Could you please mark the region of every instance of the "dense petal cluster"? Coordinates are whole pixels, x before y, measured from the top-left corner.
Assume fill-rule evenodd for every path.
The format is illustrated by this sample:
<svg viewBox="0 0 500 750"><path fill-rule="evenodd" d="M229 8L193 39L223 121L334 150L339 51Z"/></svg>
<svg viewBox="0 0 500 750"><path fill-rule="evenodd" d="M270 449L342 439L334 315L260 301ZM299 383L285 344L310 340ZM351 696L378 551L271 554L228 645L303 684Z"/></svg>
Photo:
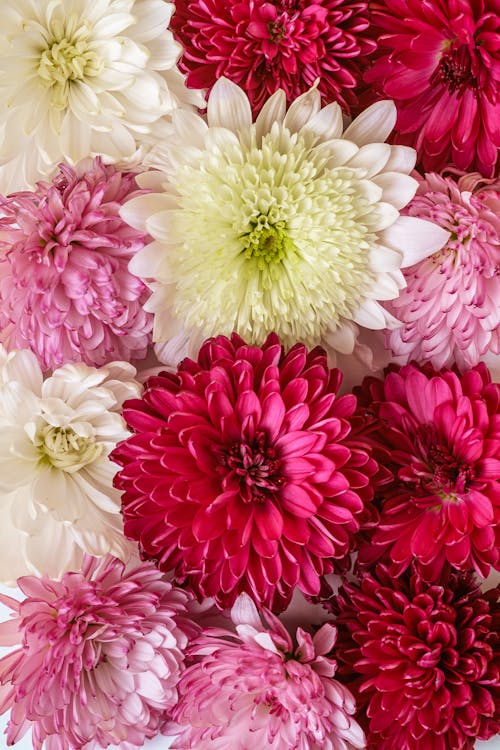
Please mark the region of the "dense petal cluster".
<svg viewBox="0 0 500 750"><path fill-rule="evenodd" d="M119 209L129 199L140 194L134 175L103 164L100 158L81 161L76 168L60 164L58 175L49 183L39 183L35 191L15 193L0 199L0 248L4 251L0 260L0 321L4 341L9 348L32 348L44 369L54 368L64 363L81 361L98 366L114 359L144 358L151 338L153 316L142 309L150 293L142 281L128 271L128 262L150 239L147 234L133 229L120 218Z"/></svg>
<svg viewBox="0 0 500 750"><path fill-rule="evenodd" d="M0 123L2 136L0 146L0 184L2 192L24 189L43 177L51 177L58 162L67 161L72 164L85 157L100 155L112 162L135 157L141 147L155 141L163 133L162 119L175 108L203 104L202 93L188 90L176 65L181 49L167 28L175 5L163 0L5 0L0 5Z"/></svg>
<svg viewBox="0 0 500 750"><path fill-rule="evenodd" d="M66 573L60 581L29 576L19 579L19 586L25 598L20 602L0 594L0 602L14 610L14 618L0 625L0 645L19 646L0 660L0 712L12 709L7 728L8 745L16 744L31 728L34 750L72 750L79 748L94 750L112 745L124 750L133 750L162 730L177 699L177 685L184 666L184 654L189 638L195 635L196 627L187 616L188 595L164 580L153 564L144 563L126 568L122 562L110 556L99 560L86 555L80 572Z"/></svg>
<svg viewBox="0 0 500 750"><path fill-rule="evenodd" d="M286 354L275 335L270 335L262 347L249 346L235 334L229 339L221 336L204 343L197 361L185 359L175 373L163 373L148 380L142 400L127 402L123 414L134 434L114 450L111 457L123 467L115 477L115 487L123 491L122 508L126 536L138 541L143 555L156 561L162 570L175 569L175 575L189 585L200 598L214 596L220 607L232 605L240 592L248 592L257 602L278 609L289 603L295 587L308 594L319 594L322 576L346 564L367 503L371 500L377 465L361 445L349 442L350 418L357 404L353 396L336 397L341 378L339 370L329 370L324 352L318 348L310 352L299 343Z"/></svg>
<svg viewBox="0 0 500 750"><path fill-rule="evenodd" d="M222 0L177 0L171 28L184 49L179 65L187 74L187 85L196 88L210 88L218 78L224 76L245 88L254 112L258 112L267 98L279 88L283 89L290 103L319 79L318 89L325 104L337 100L346 111L356 99L354 89L360 82L362 62L375 49L375 42L368 37L368 3L345 0L275 0L271 2L248 0L231 4Z"/></svg>
<svg viewBox="0 0 500 750"><path fill-rule="evenodd" d="M439 373L412 365L389 368L384 381L368 377L358 391L361 433L374 444L377 457L394 471L393 485L386 486L380 500L380 521L369 544L359 553L362 561L371 560L385 552L399 574L416 558L427 576L437 577L446 562L461 570L473 569L486 577L491 567L499 567L500 530L500 386L492 382L487 368L482 364L460 375L447 369Z"/></svg>
<svg viewBox="0 0 500 750"><path fill-rule="evenodd" d="M368 750L472 750L477 739L486 740L500 732L500 588L483 594L470 573L452 573L440 582L429 585L414 571L409 571L401 578L396 578L380 567L374 574L363 576L359 584L345 583L333 603L339 635L334 653L339 661L339 673L353 691L359 704L359 719L367 730Z"/></svg>
<svg viewBox="0 0 500 750"><path fill-rule="evenodd" d="M279 620L268 611L259 614L251 600L242 593L232 609L233 630L210 628L195 640L188 653L196 662L185 670L179 684L180 698L173 717L183 730L172 746L177 750L249 750L268 748L272 750L351 750L365 747L363 732L353 717L355 706L351 693L334 678L338 664L328 655L336 642L336 627L326 622L313 636L298 627L294 641Z"/></svg>
<svg viewBox="0 0 500 750"><path fill-rule="evenodd" d="M407 214L433 221L450 232L450 238L440 251L404 271L407 285L396 299L386 304L391 313L404 324L388 333L387 342L393 353L406 360L430 361L435 368L450 366L455 363L461 368L474 366L488 352L500 354L500 344L500 181L483 179L477 174L464 174L457 180L431 173L421 180L416 196L405 210Z"/></svg>
<svg viewBox="0 0 500 750"><path fill-rule="evenodd" d="M113 362L98 370L82 364L66 364L44 380L35 356L27 350L7 354L0 346L0 549L0 581L12 584L17 577L29 573L57 576L66 571L79 569L85 551L99 557L109 552L121 558L129 556L129 546L124 537L120 511L119 494L111 487L116 466L107 458L112 448L129 434L121 414L122 401L140 395L140 386L134 379L135 369L126 362Z"/></svg>
<svg viewBox="0 0 500 750"><path fill-rule="evenodd" d="M394 99L398 109L397 142L413 145L416 149L425 170L437 171L451 163L461 169L473 168L490 178L495 173L500 143L500 83L498 38L500 31L500 16L498 0L382 0L370 3L374 37L378 40L378 58L365 77L374 92Z"/></svg>
<svg viewBox="0 0 500 750"><path fill-rule="evenodd" d="M353 121L344 132L341 109L335 102L322 109L319 92L313 88L286 107L284 91L277 91L266 103L254 123L246 93L228 79L218 79L208 99L207 121L192 112L174 112L172 136L156 150L152 162L161 172L139 176L138 183L153 190L128 202L120 213L133 226L152 235L155 241L135 255L130 268L154 290L145 307L155 313L154 341L165 342L177 335L190 337L192 357L205 337L235 332L253 343L260 343L270 332L276 332L288 347L300 341L309 346L325 343L342 353L353 353L359 325L378 330L398 324L378 301L395 298L406 282L399 268L413 264L442 247L449 234L435 224L417 218L400 216L399 211L413 196L418 183L408 175L414 165L414 150L384 143L395 122L395 106L388 101L376 103Z"/></svg>

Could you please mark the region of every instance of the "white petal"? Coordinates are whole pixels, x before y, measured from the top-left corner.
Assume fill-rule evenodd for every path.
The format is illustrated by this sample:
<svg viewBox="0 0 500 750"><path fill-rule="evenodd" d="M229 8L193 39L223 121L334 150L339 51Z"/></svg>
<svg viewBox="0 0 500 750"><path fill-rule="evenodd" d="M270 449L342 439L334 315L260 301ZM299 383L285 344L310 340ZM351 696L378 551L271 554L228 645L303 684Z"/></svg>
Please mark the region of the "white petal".
<svg viewBox="0 0 500 750"><path fill-rule="evenodd" d="M371 143L377 143L384 142L392 131L396 122L397 112L394 102L390 100L383 100L373 104L358 116L348 127L344 133L344 137L355 142L359 146Z"/></svg>
<svg viewBox="0 0 500 750"><path fill-rule="evenodd" d="M297 98L290 106L284 120L284 124L292 133L300 131L302 127L306 126L311 118L321 109L321 97L316 88L312 88Z"/></svg>
<svg viewBox="0 0 500 750"><path fill-rule="evenodd" d="M377 174L383 170L386 165L390 155L390 145L383 143L371 143L361 147L355 155L347 162L346 166L363 169L365 173L365 177L369 178Z"/></svg>
<svg viewBox="0 0 500 750"><path fill-rule="evenodd" d="M351 141L343 139L332 139L331 141L323 142L313 149L312 152L317 151L320 153L325 153L328 157L328 161L326 165L327 169L333 169L337 167L345 165L347 161L353 157L359 150L356 144Z"/></svg>
<svg viewBox="0 0 500 750"><path fill-rule="evenodd" d="M392 226L381 232L380 236L382 241L395 249L400 249L404 253L402 268L414 265L442 248L449 239L450 233L433 223L419 218L400 216Z"/></svg>
<svg viewBox="0 0 500 750"><path fill-rule="evenodd" d="M246 593L242 593L237 598L231 610L231 619L235 625L251 625L257 630L262 630L263 626L256 607L253 601Z"/></svg>
<svg viewBox="0 0 500 750"><path fill-rule="evenodd" d="M416 150L409 146L395 145L391 145L391 155L386 165L386 171L391 171L408 174L412 171L415 165L417 155Z"/></svg>
<svg viewBox="0 0 500 750"><path fill-rule="evenodd" d="M418 186L418 181L407 175L394 172L386 172L373 177L373 181L383 189L382 200L392 204L395 208L400 209L407 205L414 196Z"/></svg>
<svg viewBox="0 0 500 750"><path fill-rule="evenodd" d="M376 330L386 328L386 312L375 300L369 299L365 299L358 309L353 315L353 318L356 323L367 328Z"/></svg>
<svg viewBox="0 0 500 750"><path fill-rule="evenodd" d="M274 122L282 123L286 112L286 96L283 90L279 89L266 101L257 117L255 124L256 134L258 141L265 134L269 132Z"/></svg>
<svg viewBox="0 0 500 750"><path fill-rule="evenodd" d="M369 259L370 267L376 271L386 271L396 269L396 270L400 269L403 258L403 253L402 251L380 245L375 245L370 249Z"/></svg>
<svg viewBox="0 0 500 750"><path fill-rule="evenodd" d="M327 330L323 336L327 343L327 344L337 351L343 354L352 354L356 342L357 332L358 331L357 326L350 321L343 320L335 330Z"/></svg>
<svg viewBox="0 0 500 750"><path fill-rule="evenodd" d="M302 132L312 133L322 140L328 140L338 138L342 135L343 124L342 112L339 103L333 102L324 107L312 117L304 127Z"/></svg>
<svg viewBox="0 0 500 750"><path fill-rule="evenodd" d="M173 198L163 193L150 193L148 194L139 196L130 200L123 205L120 210L120 214L121 218L134 228L146 231L146 222L153 214L174 208L175 204Z"/></svg>
<svg viewBox="0 0 500 750"><path fill-rule="evenodd" d="M252 117L251 110L248 98L242 89L231 81L223 77L216 81L212 89L208 100L207 113L207 120L210 127L215 126L228 128L237 133L249 127L252 122Z"/></svg>

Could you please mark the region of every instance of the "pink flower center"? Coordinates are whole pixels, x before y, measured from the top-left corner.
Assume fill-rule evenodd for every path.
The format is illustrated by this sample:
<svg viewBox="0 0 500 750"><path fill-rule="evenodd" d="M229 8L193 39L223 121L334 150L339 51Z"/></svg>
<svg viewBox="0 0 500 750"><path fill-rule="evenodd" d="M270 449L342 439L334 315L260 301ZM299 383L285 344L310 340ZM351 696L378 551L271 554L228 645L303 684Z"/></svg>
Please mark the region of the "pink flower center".
<svg viewBox="0 0 500 750"><path fill-rule="evenodd" d="M476 49L469 44L462 44L455 40L446 47L439 64L431 79L433 83L440 82L446 86L451 94L457 93L460 97L466 89L477 89L477 78L476 73L478 66Z"/></svg>
<svg viewBox="0 0 500 750"><path fill-rule="evenodd" d="M451 492L463 493L467 488L470 481L473 477L473 471L469 464L462 463L453 456L444 445L434 445L430 447L428 454L428 459L433 475L433 485L446 493Z"/></svg>
<svg viewBox="0 0 500 750"><path fill-rule="evenodd" d="M236 478L239 483L243 501L247 503L254 502L263 502L269 495L274 493L282 487L284 479L280 472L281 461L277 456L276 451L272 446L268 446L266 434L261 432L256 434L253 444L243 441L233 443L229 449L222 449L219 453L219 460L221 465L230 469L230 475L225 479Z"/></svg>

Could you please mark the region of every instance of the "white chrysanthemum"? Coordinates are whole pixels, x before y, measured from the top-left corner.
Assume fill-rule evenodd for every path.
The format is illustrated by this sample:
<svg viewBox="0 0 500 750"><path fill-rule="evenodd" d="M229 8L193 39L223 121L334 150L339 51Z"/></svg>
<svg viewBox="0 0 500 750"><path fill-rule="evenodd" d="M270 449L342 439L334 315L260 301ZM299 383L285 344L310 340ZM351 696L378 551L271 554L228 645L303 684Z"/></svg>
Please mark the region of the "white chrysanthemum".
<svg viewBox="0 0 500 750"><path fill-rule="evenodd" d="M5 165L0 171L0 184L3 191L19 189L52 172L55 165L63 159L73 163L89 155L101 155L111 162L132 158L141 144L149 142L162 130L162 118L180 105L204 105L201 92L187 90L176 65L181 49L167 28L175 5L164 0L3 0L0 4L0 163Z"/></svg>
<svg viewBox="0 0 500 750"><path fill-rule="evenodd" d="M406 283L399 269L441 248L448 234L429 222L399 216L399 210L413 197L418 183L408 175L416 159L413 149L385 144L396 118L394 103L385 100L368 108L343 133L341 108L334 102L321 110L320 95L314 88L295 101L286 113L284 92L279 91L269 99L254 124L246 94L235 84L221 78L214 86L208 102L207 121L190 111L173 114L171 137L154 151L152 164L161 172L142 175L138 181L156 191L133 200L123 207L122 216L133 226L146 228L155 241L136 254L129 268L154 290L147 308L155 313L155 341L191 334L192 349L201 337L236 331L249 341L260 342L272 330L288 345L300 340L311 346L323 341L341 352L353 352L358 324L376 330L398 324L377 301L395 298Z"/></svg>
<svg viewBox="0 0 500 750"><path fill-rule="evenodd" d="M65 570L79 570L84 551L97 556L109 553L126 560L130 549L124 537L120 509L120 493L111 487L116 468L107 456L117 443L129 436L120 412L123 401L140 395L140 385L134 380L135 369L124 362L114 362L99 369L82 364L62 366L44 381L36 358L28 349L7 354L0 346L0 550L0 580L12 584L18 576L30 573L60 576Z"/></svg>

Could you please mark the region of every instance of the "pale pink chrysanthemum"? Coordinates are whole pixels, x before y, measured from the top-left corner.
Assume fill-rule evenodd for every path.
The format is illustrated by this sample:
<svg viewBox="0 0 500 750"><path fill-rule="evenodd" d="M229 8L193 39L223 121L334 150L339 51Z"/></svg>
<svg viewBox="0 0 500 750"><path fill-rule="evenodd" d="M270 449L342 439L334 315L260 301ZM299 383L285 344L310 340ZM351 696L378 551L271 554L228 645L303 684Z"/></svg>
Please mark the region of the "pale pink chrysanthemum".
<svg viewBox="0 0 500 750"><path fill-rule="evenodd" d="M363 731L354 719L355 703L350 692L334 678L338 663L327 655L335 644L337 628L326 622L313 637L299 627L294 642L280 621L265 609L259 617L256 607L247 595L242 594L233 607L231 614L236 631L218 628L208 629L194 642L189 653L196 661L185 670L179 684L180 700L172 715L182 730L172 747L177 750L251 750L267 748L271 750L348 750L365 747Z"/></svg>
<svg viewBox="0 0 500 750"><path fill-rule="evenodd" d="M189 639L198 631L187 615L188 594L166 582L152 563L140 563L130 569L112 555L99 560L87 555L80 572L66 573L60 581L26 575L17 582L26 597L22 603L0 594L0 602L15 611L14 618L0 625L0 646L21 645L0 660L0 713L12 709L6 732L8 745L16 744L31 728L34 750L67 750L78 748L92 750L112 744L123 750L133 750L163 729L178 698L177 684L184 667L184 653Z"/></svg>
<svg viewBox="0 0 500 750"><path fill-rule="evenodd" d="M0 261L0 326L3 330L3 339L9 349L30 348L37 356L44 369L55 368L64 363L82 361L90 365L99 366L113 359L144 358L151 337L152 315L144 311L143 306L150 294L143 282L128 271L128 262L149 240L148 235L127 225L120 217L119 210L128 199L141 194L132 172L122 172L97 158L82 161L75 168L61 163L58 174L50 183L39 182L35 191L15 193L0 199L0 247L3 251Z"/></svg>
<svg viewBox="0 0 500 750"><path fill-rule="evenodd" d="M405 210L408 215L432 221L450 232L450 238L441 250L403 271L407 285L396 299L385 304L391 313L403 323L402 327L387 332L387 343L395 355L402 356L406 360L430 361L435 368L450 366L455 362L461 367L473 367L489 351L495 354L500 353L499 325L500 321L500 180L483 179L479 174L465 174L457 179L432 173L421 179L416 196Z"/></svg>

